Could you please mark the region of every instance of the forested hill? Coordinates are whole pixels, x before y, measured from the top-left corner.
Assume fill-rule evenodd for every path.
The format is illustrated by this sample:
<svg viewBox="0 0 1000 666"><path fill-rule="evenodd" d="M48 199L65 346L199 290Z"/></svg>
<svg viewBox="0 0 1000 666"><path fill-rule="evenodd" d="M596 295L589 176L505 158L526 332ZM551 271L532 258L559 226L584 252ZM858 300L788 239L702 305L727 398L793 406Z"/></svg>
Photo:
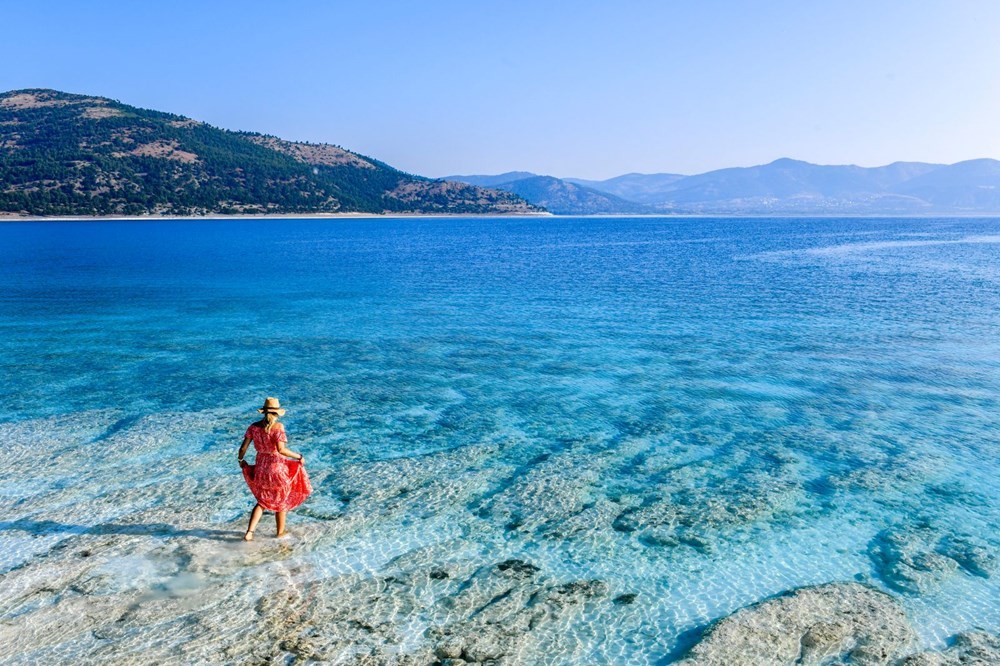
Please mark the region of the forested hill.
<svg viewBox="0 0 1000 666"><path fill-rule="evenodd" d="M541 211L512 193L406 174L381 162L331 145L288 142L274 137L224 130L179 115L136 108L105 98L76 95L45 89L31 89L0 93L0 212L28 215L198 215L222 213L321 213L344 212L397 213L527 213Z"/></svg>

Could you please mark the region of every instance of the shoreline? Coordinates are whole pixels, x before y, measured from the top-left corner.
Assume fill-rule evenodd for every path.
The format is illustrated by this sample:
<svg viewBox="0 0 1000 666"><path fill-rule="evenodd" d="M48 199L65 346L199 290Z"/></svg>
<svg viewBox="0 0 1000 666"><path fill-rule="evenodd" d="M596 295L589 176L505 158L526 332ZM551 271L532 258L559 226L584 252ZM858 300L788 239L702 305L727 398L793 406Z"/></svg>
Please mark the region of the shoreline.
<svg viewBox="0 0 1000 666"><path fill-rule="evenodd" d="M498 219L544 218L561 219L936 219L1000 219L1000 213L974 212L899 214L771 213L639 213L559 214L547 212L521 213L375 213L355 212L333 213L289 213L178 215L132 215L91 216L85 215L46 216L20 215L0 212L0 223L11 222L55 222L118 221L198 221L253 220L276 219L300 220L395 219L405 218L430 219L467 218Z"/></svg>
<svg viewBox="0 0 1000 666"><path fill-rule="evenodd" d="M99 216L70 215L64 216L30 216L12 215L0 213L0 222L59 222L82 221L125 221L214 220L292 219L382 219L405 218L445 218L468 217L495 218L554 217L551 213L493 213L489 214L457 213L401 213L389 214L351 212L347 213L311 213L307 214L293 213L242 214L182 215Z"/></svg>

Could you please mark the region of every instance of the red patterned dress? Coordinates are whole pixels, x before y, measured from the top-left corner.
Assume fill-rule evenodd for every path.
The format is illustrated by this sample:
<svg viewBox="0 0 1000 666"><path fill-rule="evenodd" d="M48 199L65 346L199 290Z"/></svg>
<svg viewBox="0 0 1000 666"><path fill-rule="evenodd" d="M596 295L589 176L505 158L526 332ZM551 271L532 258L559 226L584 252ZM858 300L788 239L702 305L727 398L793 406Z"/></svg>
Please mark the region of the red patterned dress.
<svg viewBox="0 0 1000 666"><path fill-rule="evenodd" d="M255 423L246 430L245 437L252 439L256 453L255 464L243 466L244 477L253 495L264 509L272 511L287 511L300 505L312 491L312 487L303 464L299 461L286 458L278 453L279 443L287 443L287 437L283 427L280 423L273 425L269 433Z"/></svg>

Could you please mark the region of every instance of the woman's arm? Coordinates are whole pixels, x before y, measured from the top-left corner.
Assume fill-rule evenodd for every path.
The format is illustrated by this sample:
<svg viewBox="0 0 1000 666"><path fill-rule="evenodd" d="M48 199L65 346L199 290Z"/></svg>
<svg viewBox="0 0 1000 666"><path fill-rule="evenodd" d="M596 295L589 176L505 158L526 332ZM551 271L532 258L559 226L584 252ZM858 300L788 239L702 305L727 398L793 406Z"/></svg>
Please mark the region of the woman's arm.
<svg viewBox="0 0 1000 666"><path fill-rule="evenodd" d="M281 455L301 461L304 461L304 455L294 452L287 448L286 444L287 442L287 437L285 436L282 427L282 435L277 444L277 452Z"/></svg>
<svg viewBox="0 0 1000 666"><path fill-rule="evenodd" d="M278 445L278 453L282 455L287 457L296 459L300 461L304 461L304 457L302 454L294 452L289 449L285 446L283 442Z"/></svg>
<svg viewBox="0 0 1000 666"><path fill-rule="evenodd" d="M238 454L238 461L241 466L248 464L244 460L248 447L253 438L250 437L245 437L239 449Z"/></svg>

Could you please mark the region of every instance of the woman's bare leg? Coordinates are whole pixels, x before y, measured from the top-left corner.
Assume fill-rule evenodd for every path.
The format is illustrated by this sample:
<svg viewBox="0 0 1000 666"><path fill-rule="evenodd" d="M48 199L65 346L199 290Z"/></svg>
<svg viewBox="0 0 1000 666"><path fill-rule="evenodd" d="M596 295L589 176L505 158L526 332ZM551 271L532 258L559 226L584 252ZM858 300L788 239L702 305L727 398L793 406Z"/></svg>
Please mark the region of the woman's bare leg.
<svg viewBox="0 0 1000 666"><path fill-rule="evenodd" d="M256 504L251 513L251 514L247 530L244 536L244 541L251 541L253 538L253 533L263 513L263 509L260 504Z"/></svg>
<svg viewBox="0 0 1000 666"><path fill-rule="evenodd" d="M276 519L277 535L279 537L285 534L286 519L287 511L278 511L275 515Z"/></svg>

